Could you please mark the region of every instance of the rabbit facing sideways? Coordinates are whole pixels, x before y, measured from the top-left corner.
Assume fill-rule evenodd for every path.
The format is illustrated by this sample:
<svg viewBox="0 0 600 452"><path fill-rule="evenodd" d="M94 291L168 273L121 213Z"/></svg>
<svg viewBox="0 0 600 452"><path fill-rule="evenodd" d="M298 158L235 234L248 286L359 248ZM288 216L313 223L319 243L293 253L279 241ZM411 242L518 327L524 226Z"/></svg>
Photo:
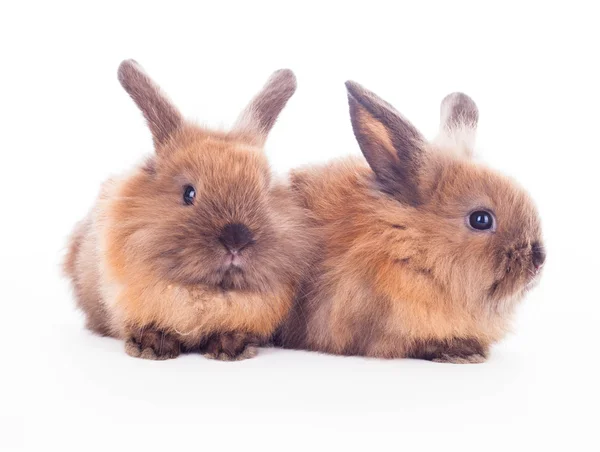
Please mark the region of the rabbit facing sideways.
<svg viewBox="0 0 600 452"><path fill-rule="evenodd" d="M466 94L454 93L442 100L440 133L433 142L426 141L418 130L390 105L355 82L347 82L350 115L355 136L368 165L361 159L350 158L322 166L296 170L291 174L292 187L298 203L308 209L313 230L318 231L319 253L303 281L290 314L275 336L277 345L337 354L390 358L413 358L452 363L478 363L487 359L490 345L505 336L516 304L538 279L545 257L538 214L527 193L513 181L474 161L471 156L479 113L475 104Z"/></svg>
<svg viewBox="0 0 600 452"><path fill-rule="evenodd" d="M268 133L296 87L295 77L289 69L275 72L261 91L250 103L230 132L211 131L186 121L161 91L133 60L122 62L118 72L119 81L141 110L153 135L155 153L129 175L106 181L92 211L76 227L71 237L64 268L73 285L77 303L87 316L87 327L95 333L124 339L128 355L151 359L173 358L186 351L199 351L212 358L227 360L247 358L254 355L260 342L269 338L288 312L311 243L302 210L293 203L285 184L273 181L263 147Z"/></svg>

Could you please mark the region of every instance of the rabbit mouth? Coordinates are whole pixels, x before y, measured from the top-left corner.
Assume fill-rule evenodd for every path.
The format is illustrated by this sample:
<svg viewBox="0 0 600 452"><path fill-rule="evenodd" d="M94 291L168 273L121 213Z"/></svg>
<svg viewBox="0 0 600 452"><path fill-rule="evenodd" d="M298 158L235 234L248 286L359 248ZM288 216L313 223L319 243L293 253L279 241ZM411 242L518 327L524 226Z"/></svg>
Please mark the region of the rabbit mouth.
<svg viewBox="0 0 600 452"><path fill-rule="evenodd" d="M232 275L243 274L246 260L239 252L232 252L225 255L220 265L220 269L219 273L224 277L228 275Z"/></svg>
<svg viewBox="0 0 600 452"><path fill-rule="evenodd" d="M224 266L228 272L232 268L236 269L235 268L241 269L243 264L243 261L241 257L238 252L234 252L236 253L231 253L226 257Z"/></svg>
<svg viewBox="0 0 600 452"><path fill-rule="evenodd" d="M525 290L530 290L537 286L539 283L541 278L542 270L543 270L542 266L533 266L533 268L529 269L529 280L525 286Z"/></svg>
<svg viewBox="0 0 600 452"><path fill-rule="evenodd" d="M218 285L224 290L243 289L248 285L245 279L244 264L244 259L239 251L228 253L225 257L221 267L221 279Z"/></svg>

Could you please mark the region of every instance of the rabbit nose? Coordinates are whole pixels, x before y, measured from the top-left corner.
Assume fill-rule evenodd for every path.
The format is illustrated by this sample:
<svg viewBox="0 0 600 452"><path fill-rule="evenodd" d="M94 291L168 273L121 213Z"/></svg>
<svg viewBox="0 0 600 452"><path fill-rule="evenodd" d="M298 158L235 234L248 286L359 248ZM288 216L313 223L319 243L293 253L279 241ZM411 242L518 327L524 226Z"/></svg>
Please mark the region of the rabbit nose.
<svg viewBox="0 0 600 452"><path fill-rule="evenodd" d="M535 242L532 246L532 262L536 270L540 269L544 263L546 258L546 254L543 246L540 242Z"/></svg>
<svg viewBox="0 0 600 452"><path fill-rule="evenodd" d="M231 223L223 226L219 240L230 252L235 254L254 242L252 233L245 224L238 223Z"/></svg>

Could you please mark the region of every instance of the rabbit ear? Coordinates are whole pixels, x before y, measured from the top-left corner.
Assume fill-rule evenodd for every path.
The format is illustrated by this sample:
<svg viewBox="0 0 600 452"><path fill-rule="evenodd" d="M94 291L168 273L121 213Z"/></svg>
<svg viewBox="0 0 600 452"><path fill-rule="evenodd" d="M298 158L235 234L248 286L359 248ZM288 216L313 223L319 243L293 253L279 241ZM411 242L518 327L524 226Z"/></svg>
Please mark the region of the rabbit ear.
<svg viewBox="0 0 600 452"><path fill-rule="evenodd" d="M424 156L424 139L418 130L389 104L357 83L346 81L351 120L355 136L363 154L376 175L384 190L392 194L403 202L413 205L421 204L421 195L419 191L419 170Z"/></svg>
<svg viewBox="0 0 600 452"><path fill-rule="evenodd" d="M440 130L434 142L446 148L455 150L460 154L468 157L472 157L476 136L476 132L479 116L478 108L475 103L470 97L463 93L457 92L448 95L441 101L440 116Z"/></svg>
<svg viewBox="0 0 600 452"><path fill-rule="evenodd" d="M135 102L144 115L153 137L155 147L165 143L175 130L179 128L183 122L183 118L179 112L157 85L153 82L136 61L132 60L125 60L120 65L118 71L118 79L123 87Z"/></svg>
<svg viewBox="0 0 600 452"><path fill-rule="evenodd" d="M237 120L234 126L234 130L248 136L255 145L262 146L266 140L267 136L287 102L294 93L296 89L296 79L294 73L288 69L282 69L273 73L263 88L252 100L240 115Z"/></svg>

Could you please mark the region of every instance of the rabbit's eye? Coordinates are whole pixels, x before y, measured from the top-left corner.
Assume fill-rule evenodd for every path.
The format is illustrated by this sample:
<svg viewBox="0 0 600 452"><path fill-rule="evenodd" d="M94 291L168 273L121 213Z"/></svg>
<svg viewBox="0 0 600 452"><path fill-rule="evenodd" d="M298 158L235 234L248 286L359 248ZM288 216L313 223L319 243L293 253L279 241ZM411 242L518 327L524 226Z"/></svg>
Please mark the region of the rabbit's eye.
<svg viewBox="0 0 600 452"><path fill-rule="evenodd" d="M196 191L195 188L191 185L186 185L184 188L183 196L183 200L186 205L191 205L195 202L194 201L196 195Z"/></svg>
<svg viewBox="0 0 600 452"><path fill-rule="evenodd" d="M490 212L482 210L478 210L470 214L469 219L469 224L473 229L478 230L488 230L492 228L494 224L494 217Z"/></svg>

